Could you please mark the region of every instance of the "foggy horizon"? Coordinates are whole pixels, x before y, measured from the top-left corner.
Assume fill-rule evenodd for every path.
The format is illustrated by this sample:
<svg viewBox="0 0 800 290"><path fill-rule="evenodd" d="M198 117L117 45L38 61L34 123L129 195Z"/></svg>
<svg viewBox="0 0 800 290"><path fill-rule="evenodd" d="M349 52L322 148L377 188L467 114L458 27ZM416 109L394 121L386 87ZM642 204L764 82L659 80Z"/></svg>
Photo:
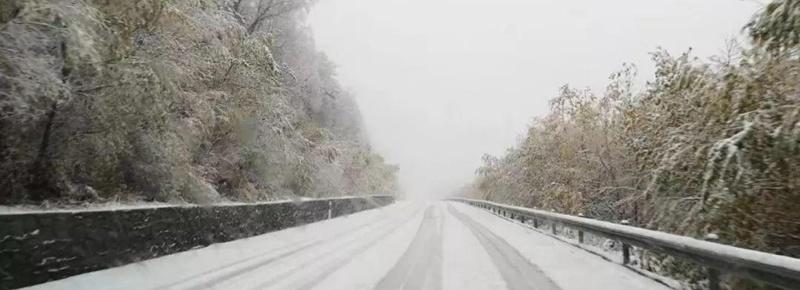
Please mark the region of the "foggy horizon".
<svg viewBox="0 0 800 290"><path fill-rule="evenodd" d="M400 184L408 197L439 198L470 182L483 154L502 155L507 148L515 145L533 119L547 112L549 98L555 97L560 86L567 84L576 88L586 87L599 94L603 92L610 74L621 69L624 62L637 65L639 85L652 78L654 67L649 54L661 47L675 56L691 48L694 56L704 60L723 51L727 39L741 39L743 24L763 5L756 1L719 0L711 1L549 1L532 2L511 0L495 1L472 0L466 1L379 1L356 0L343 2L323 1L312 7L308 21L317 45L337 67L337 76L344 86L355 94L372 146L391 163L400 166Z"/></svg>

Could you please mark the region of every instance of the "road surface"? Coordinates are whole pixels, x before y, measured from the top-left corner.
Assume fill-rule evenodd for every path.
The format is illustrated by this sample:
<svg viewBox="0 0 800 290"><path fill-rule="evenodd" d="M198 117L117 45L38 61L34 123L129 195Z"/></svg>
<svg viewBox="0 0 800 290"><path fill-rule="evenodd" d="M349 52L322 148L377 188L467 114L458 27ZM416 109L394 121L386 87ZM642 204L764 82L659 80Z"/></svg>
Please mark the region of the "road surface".
<svg viewBox="0 0 800 290"><path fill-rule="evenodd" d="M526 289L549 290L594 289L669 289L663 285L623 267L519 224L496 216L480 209L456 202L441 202L423 203L399 202L392 205L325 221L171 255L115 268L89 273L35 286L30 289Z"/></svg>

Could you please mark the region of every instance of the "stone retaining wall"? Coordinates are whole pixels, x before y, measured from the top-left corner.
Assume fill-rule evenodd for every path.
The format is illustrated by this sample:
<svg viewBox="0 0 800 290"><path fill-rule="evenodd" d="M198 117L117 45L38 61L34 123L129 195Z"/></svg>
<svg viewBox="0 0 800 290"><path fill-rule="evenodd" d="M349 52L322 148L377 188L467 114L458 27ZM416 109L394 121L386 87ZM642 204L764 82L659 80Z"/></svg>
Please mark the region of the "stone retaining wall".
<svg viewBox="0 0 800 290"><path fill-rule="evenodd" d="M387 205L395 200L390 196L375 196L371 197L323 199L299 202L288 202L235 205L205 206L184 206L112 210L14 214L0 215L0 289L10 289L42 283L83 273L105 269L213 244L252 236L327 219L329 215L335 217Z"/></svg>

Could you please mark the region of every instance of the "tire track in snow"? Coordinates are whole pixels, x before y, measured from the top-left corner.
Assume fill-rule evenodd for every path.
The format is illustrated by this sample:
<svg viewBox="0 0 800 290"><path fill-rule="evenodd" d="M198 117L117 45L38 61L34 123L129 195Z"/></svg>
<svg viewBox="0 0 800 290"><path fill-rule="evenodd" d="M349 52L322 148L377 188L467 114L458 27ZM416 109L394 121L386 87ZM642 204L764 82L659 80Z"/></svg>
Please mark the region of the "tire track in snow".
<svg viewBox="0 0 800 290"><path fill-rule="evenodd" d="M245 270L252 267L256 267L260 265L267 264L279 259L283 258L318 244L323 241L316 241L305 243L301 246L291 245L278 248L276 251L283 251L280 255L264 257L275 252L264 253L257 255L224 265L220 267L202 272L158 288L159 289L177 289L179 285L189 283L194 280L228 269L235 268L236 266L245 264L248 262L261 258L265 258L265 259L239 269L240 270ZM235 275L235 272L228 275L219 277L218 279L224 279L229 277ZM367 226L367 224L358 227L353 231L359 231Z"/></svg>
<svg viewBox="0 0 800 290"><path fill-rule="evenodd" d="M414 239L402 257L380 282L376 285L375 289L385 289L389 290L400 289L442 289L442 258L443 254L442 245L442 214L438 208L434 206L428 206L425 211L425 215Z"/></svg>
<svg viewBox="0 0 800 290"><path fill-rule="evenodd" d="M172 283L168 285L157 288L159 289L191 289L195 290L204 289L208 289L226 281L246 274L257 269L280 260L313 248L323 244L342 239L370 229L382 226L391 222L387 221L383 223L379 222L371 222L360 224L352 228L342 231L337 232L324 238L314 240L297 245L289 245L234 262L200 273L196 274ZM206 281L201 281L209 275L216 276ZM410 206L406 205L398 211L406 211ZM284 251L277 255L272 255L276 251ZM246 265L241 267L236 267L240 265Z"/></svg>
<svg viewBox="0 0 800 290"><path fill-rule="evenodd" d="M414 212L395 224L386 227L386 229L371 237L362 237L357 240L359 243L349 245L344 248L336 248L320 255L315 259L302 264L286 272L291 273L306 268L315 264L323 263L323 269L305 276L306 280L286 288L297 289L311 289L346 263L352 259L352 257L369 249L407 223L414 219L421 210L414 210ZM260 284L252 289L264 289L268 288L275 283L285 279L288 275L282 275ZM331 256L332 261L320 262Z"/></svg>
<svg viewBox="0 0 800 290"><path fill-rule="evenodd" d="M475 236L483 246L504 279L508 288L513 290L524 289L549 290L559 290L560 288L551 280L536 266L532 264L513 247L500 237L484 226L476 222L466 215L459 212L448 203L448 211L465 225Z"/></svg>

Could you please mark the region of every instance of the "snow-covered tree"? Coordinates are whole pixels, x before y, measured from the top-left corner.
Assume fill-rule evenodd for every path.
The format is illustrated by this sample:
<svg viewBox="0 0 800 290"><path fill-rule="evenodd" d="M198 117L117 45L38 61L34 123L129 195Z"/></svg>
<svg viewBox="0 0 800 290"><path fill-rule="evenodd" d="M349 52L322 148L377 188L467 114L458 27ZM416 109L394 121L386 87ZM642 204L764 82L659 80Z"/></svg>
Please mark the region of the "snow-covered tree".
<svg viewBox="0 0 800 290"><path fill-rule="evenodd" d="M352 97L336 83L334 66L316 49L304 21L305 9L313 1L259 0L196 1L190 0L93 1L11 0L0 4L0 172L0 203L55 201L93 201L111 198L201 202L212 202L223 199L256 200L290 196L331 196L395 191L395 167L387 164L371 151L362 133L360 113Z"/></svg>

